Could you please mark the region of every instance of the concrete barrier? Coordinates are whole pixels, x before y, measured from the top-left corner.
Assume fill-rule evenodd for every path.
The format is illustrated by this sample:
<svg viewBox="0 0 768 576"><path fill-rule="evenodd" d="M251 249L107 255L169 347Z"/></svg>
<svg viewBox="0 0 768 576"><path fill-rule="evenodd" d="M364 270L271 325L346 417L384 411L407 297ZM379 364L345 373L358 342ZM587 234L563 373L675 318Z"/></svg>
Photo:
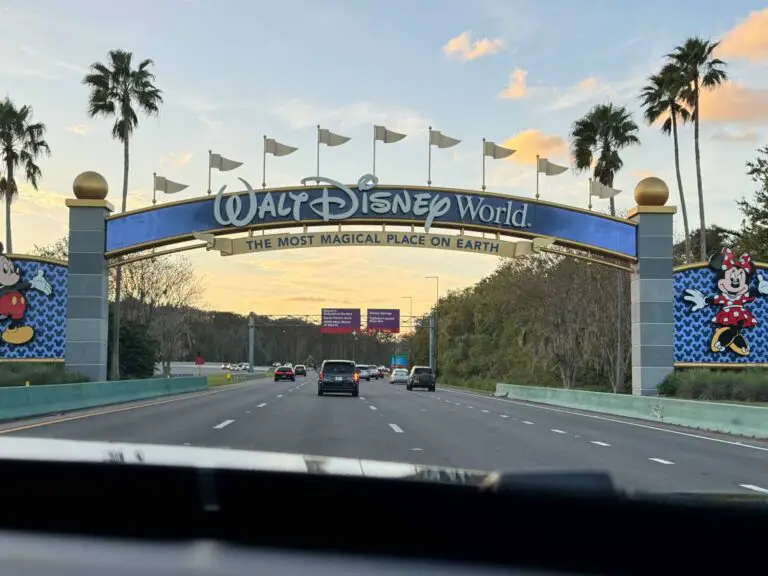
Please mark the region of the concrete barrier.
<svg viewBox="0 0 768 576"><path fill-rule="evenodd" d="M768 438L768 407L739 405L735 404L656 397L645 397L632 395L513 385L498 382L494 396L517 400L533 402L574 409L639 419L654 422L688 427L711 431L757 438Z"/></svg>
<svg viewBox="0 0 768 576"><path fill-rule="evenodd" d="M192 378L161 378L141 380L132 380L32 386L0 388L0 420L15 419L69 411L147 399L163 396L199 391L207 388L206 377Z"/></svg>

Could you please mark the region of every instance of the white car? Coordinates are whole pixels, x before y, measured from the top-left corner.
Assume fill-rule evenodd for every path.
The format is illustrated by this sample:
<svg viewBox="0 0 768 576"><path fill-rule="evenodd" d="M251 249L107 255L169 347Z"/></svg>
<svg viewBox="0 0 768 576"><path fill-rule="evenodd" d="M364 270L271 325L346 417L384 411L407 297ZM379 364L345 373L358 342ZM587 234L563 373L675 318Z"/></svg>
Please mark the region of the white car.
<svg viewBox="0 0 768 576"><path fill-rule="evenodd" d="M359 378L362 380L370 381L371 377L368 366L366 365L358 365L354 368L359 374Z"/></svg>
<svg viewBox="0 0 768 576"><path fill-rule="evenodd" d="M409 373L406 369L398 368L394 369L390 377L390 383L393 384L399 384L397 383L407 384L409 377Z"/></svg>

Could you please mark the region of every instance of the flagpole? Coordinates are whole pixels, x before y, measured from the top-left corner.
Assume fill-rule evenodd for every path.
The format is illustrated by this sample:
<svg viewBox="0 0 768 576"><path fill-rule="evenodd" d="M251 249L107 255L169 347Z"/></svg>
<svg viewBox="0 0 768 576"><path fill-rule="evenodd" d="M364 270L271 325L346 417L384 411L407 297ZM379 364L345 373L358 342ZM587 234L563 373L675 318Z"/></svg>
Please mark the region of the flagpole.
<svg viewBox="0 0 768 576"><path fill-rule="evenodd" d="M539 191L539 156L537 153L536 158L536 190L535 199L539 199L540 196Z"/></svg>
<svg viewBox="0 0 768 576"><path fill-rule="evenodd" d="M266 146L267 136L263 134L263 151L262 174L262 188L265 189L266 187L265 175L266 173Z"/></svg>
<svg viewBox="0 0 768 576"><path fill-rule="evenodd" d="M211 189L211 162L212 150L208 150L209 157L208 176L208 188L207 192L210 196L212 192Z"/></svg>
<svg viewBox="0 0 768 576"><path fill-rule="evenodd" d="M320 167L320 125L317 125L317 152L316 173L318 179L317 182L319 185Z"/></svg>
<svg viewBox="0 0 768 576"><path fill-rule="evenodd" d="M428 151L428 179L427 183L430 187L432 182L431 179L431 147L432 149L431 138L432 128L433 127L429 126L429 130Z"/></svg>
<svg viewBox="0 0 768 576"><path fill-rule="evenodd" d="M374 124L373 150L373 169L372 173L375 177L376 173L376 128Z"/></svg>
<svg viewBox="0 0 768 576"><path fill-rule="evenodd" d="M481 189L485 192L486 187L485 183L486 165L485 144L486 140L484 137L482 140L482 151L483 155L482 160L482 185Z"/></svg>
<svg viewBox="0 0 768 576"><path fill-rule="evenodd" d="M156 172L153 172L153 199L152 201L153 205L156 205Z"/></svg>
<svg viewBox="0 0 768 576"><path fill-rule="evenodd" d="M592 208L591 198L592 186L592 179L590 176L589 180L588 199L588 208L591 212Z"/></svg>

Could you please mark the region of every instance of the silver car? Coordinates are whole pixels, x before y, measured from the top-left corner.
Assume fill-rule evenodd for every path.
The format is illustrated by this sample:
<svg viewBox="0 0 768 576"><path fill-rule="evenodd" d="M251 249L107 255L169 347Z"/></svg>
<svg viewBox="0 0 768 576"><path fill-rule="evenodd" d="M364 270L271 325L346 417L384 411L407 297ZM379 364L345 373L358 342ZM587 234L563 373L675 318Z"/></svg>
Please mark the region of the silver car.
<svg viewBox="0 0 768 576"><path fill-rule="evenodd" d="M390 377L390 384L407 384L409 376L408 370L400 368L396 368L392 373Z"/></svg>
<svg viewBox="0 0 768 576"><path fill-rule="evenodd" d="M361 365L357 364L355 369L359 374L359 378L362 380L370 381L371 376L367 365Z"/></svg>

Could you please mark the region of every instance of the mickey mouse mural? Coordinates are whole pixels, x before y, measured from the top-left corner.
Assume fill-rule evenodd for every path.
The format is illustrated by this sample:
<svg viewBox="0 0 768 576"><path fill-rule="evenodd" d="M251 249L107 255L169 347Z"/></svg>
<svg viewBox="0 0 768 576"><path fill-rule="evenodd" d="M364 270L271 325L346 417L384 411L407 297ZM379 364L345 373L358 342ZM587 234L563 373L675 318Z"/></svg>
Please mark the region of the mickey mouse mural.
<svg viewBox="0 0 768 576"><path fill-rule="evenodd" d="M708 261L709 267L715 274L718 293L705 296L700 290L686 288L683 300L690 303L690 313L696 312L707 306L720 308L710 320L715 326L709 345L709 350L713 353L724 353L730 351L743 357L750 355L750 347L744 331L757 326L758 320L746 306L754 301L760 296L768 295L768 281L757 273L757 286L749 286L756 274L756 268L747 252L736 258L731 248L723 248L720 253L712 256Z"/></svg>
<svg viewBox="0 0 768 576"><path fill-rule="evenodd" d="M28 307L27 291L36 290L48 296L53 292L51 286L44 276L43 270L38 270L37 274L29 281L24 281L20 268L5 254L3 246L0 242L0 325L2 329L0 336L3 342L13 345L25 345L34 338L35 330L24 322Z"/></svg>

